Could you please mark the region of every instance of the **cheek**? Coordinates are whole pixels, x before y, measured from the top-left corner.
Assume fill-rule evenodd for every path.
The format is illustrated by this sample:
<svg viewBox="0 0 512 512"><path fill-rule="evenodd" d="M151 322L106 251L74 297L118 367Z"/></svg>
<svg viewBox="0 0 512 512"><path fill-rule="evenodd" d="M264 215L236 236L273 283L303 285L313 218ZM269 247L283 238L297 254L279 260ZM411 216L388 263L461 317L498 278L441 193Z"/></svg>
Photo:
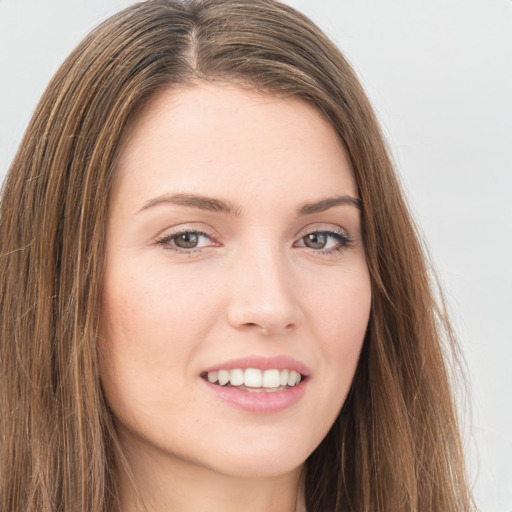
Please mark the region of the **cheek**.
<svg viewBox="0 0 512 512"><path fill-rule="evenodd" d="M317 349L320 353L319 360L322 362L320 372L326 392L323 398L327 407L333 408L337 412L341 408L352 382L356 369L363 344L369 320L371 305L371 289L370 278L365 267L359 271L347 273L340 279L331 279L323 288L322 293L311 294L309 298L311 324L314 330L313 338L317 340Z"/></svg>
<svg viewBox="0 0 512 512"><path fill-rule="evenodd" d="M324 281L321 286L316 288L315 292L309 294L309 307L311 322L316 331L316 336L327 348L335 351L354 350L361 344L368 324L371 305L371 285L368 271L364 265L358 270L343 272Z"/></svg>
<svg viewBox="0 0 512 512"><path fill-rule="evenodd" d="M151 396L149 392L156 382L160 381L176 360L166 355L172 339L172 318L161 295L151 279L144 273L135 274L124 272L121 266L116 271L110 270L104 285L100 324L100 358L102 383L109 402L115 413L124 408L125 402L131 397L137 399L138 395L144 392Z"/></svg>
<svg viewBox="0 0 512 512"><path fill-rule="evenodd" d="M116 344L133 344L135 349L156 348L161 344L168 347L171 339L175 348L180 349L174 341L194 330L200 329L207 317L204 313L208 308L212 293L208 298L201 286L191 286L191 281L185 273L172 272L164 265L149 265L145 263L140 265L131 264L129 269L118 268L107 273L109 277L104 284L104 291L102 307L102 326L108 339L115 340ZM133 272L133 267L138 270Z"/></svg>
<svg viewBox="0 0 512 512"><path fill-rule="evenodd" d="M105 391L118 396L121 391L126 395L154 392L161 392L163 386L173 390L182 385L187 375L188 363L193 357L210 326L209 321L219 317L212 311L216 306L211 293L206 294L201 286L192 288L185 276L174 273L171 277L165 267L142 265L134 267L146 270L136 272L118 265L106 273L102 303L102 313L100 323L100 345L101 373Z"/></svg>

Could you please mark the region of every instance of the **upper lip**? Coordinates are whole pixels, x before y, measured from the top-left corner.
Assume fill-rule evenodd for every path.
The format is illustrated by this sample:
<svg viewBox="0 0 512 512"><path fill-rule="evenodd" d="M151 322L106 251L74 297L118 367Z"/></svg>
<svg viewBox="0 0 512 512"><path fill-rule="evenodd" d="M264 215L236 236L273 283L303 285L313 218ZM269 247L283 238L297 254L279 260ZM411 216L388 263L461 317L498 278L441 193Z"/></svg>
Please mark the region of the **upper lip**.
<svg viewBox="0 0 512 512"><path fill-rule="evenodd" d="M282 369L294 370L301 374L303 377L310 375L310 369L303 363L292 357L283 355L282 355L268 357L260 356L249 356L233 359L217 364L205 369L204 372L210 372L222 370L239 369L255 368L263 370L272 369L284 370Z"/></svg>

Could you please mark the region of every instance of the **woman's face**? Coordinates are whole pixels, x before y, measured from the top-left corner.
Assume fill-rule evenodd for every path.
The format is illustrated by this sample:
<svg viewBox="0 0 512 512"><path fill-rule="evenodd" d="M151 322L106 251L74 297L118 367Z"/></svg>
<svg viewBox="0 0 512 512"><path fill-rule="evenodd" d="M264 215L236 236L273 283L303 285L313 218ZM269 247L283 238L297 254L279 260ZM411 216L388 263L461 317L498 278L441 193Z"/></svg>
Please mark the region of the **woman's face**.
<svg viewBox="0 0 512 512"><path fill-rule="evenodd" d="M137 448L139 456L164 464L178 462L228 475L249 476L281 475L298 468L326 435L342 407L355 372L369 316L371 292L361 232L358 192L347 157L331 125L312 107L296 99L284 99L243 90L232 85L203 83L193 87L169 90L154 98L132 127L123 147L111 200L100 332L102 340L101 373L104 389L124 445Z"/></svg>

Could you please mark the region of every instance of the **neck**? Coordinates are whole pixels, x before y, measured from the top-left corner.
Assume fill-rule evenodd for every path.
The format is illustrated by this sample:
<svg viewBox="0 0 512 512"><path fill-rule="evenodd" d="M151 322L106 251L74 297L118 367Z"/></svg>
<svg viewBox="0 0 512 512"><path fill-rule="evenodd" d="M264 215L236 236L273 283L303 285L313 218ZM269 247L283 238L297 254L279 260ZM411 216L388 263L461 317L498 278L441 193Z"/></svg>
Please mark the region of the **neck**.
<svg viewBox="0 0 512 512"><path fill-rule="evenodd" d="M240 476L225 474L206 467L165 454L157 453L148 454L145 450L125 449L124 453L129 468L119 469L120 511L126 512L196 512L201 509L210 512L278 512L305 512L305 508L301 483L302 466L284 474L275 476Z"/></svg>

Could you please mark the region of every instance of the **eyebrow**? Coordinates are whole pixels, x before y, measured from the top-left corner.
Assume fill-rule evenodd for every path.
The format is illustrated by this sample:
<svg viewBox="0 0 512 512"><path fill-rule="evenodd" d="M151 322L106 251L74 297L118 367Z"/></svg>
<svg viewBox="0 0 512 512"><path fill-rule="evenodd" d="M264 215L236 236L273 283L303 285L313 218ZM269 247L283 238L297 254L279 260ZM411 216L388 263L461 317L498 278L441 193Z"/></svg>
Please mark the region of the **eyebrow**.
<svg viewBox="0 0 512 512"><path fill-rule="evenodd" d="M322 199L318 201L302 204L298 210L299 215L307 215L322 212L339 205L345 205L352 206L362 211L362 203L360 199L347 195L338 195L328 198Z"/></svg>
<svg viewBox="0 0 512 512"><path fill-rule="evenodd" d="M231 202L210 197L192 194L179 193L177 194L164 194L146 202L139 211L140 212L161 204L173 204L197 208L203 210L234 215L239 215L239 210Z"/></svg>
<svg viewBox="0 0 512 512"><path fill-rule="evenodd" d="M158 205L165 204L172 204L196 208L207 211L219 213L223 213L236 216L240 215L241 209L229 201L200 195L181 193L176 194L164 194L148 201L137 212L144 211ZM362 210L362 204L360 199L347 195L339 195L312 202L302 203L298 209L298 215L308 215L325 211L336 206L347 205Z"/></svg>

